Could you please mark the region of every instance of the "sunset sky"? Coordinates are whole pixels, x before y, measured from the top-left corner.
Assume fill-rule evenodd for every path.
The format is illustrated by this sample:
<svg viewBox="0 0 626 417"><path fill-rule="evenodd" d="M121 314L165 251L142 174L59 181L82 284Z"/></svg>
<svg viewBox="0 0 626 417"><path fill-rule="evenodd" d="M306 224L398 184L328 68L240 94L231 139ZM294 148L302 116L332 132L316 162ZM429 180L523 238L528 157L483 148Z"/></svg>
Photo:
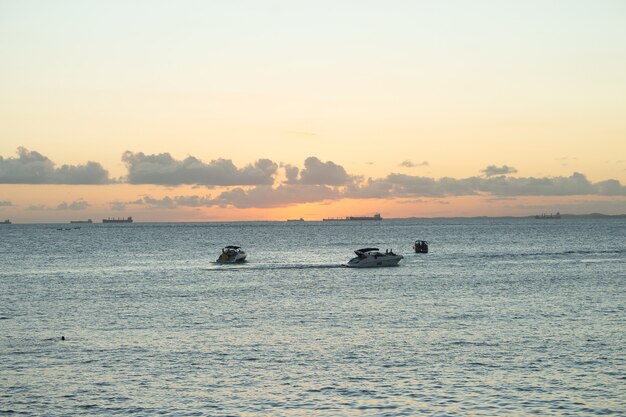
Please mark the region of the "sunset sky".
<svg viewBox="0 0 626 417"><path fill-rule="evenodd" d="M319 219L327 217L381 213L383 217L523 216L549 212L626 214L626 2L622 1L292 1L56 1L0 0L0 219L21 223L132 216L138 221L197 221Z"/></svg>

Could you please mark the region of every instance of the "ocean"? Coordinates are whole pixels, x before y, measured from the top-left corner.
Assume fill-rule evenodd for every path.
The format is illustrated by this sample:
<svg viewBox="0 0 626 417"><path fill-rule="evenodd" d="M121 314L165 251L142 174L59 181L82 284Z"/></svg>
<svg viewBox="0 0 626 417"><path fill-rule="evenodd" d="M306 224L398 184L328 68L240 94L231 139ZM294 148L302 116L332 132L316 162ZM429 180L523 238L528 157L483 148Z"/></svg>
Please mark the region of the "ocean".
<svg viewBox="0 0 626 417"><path fill-rule="evenodd" d="M524 415L626 415L626 221L622 219L425 219L342 222L283 222L0 225L0 415L55 416L151 415L180 416L313 415L320 416L367 415L507 416ZM397 268L353 269L344 266L356 249L371 246L405 255ZM219 265L214 262L225 245L241 245L248 254L248 262L240 265ZM429 254L413 254L412 245L417 238L430 241Z"/></svg>

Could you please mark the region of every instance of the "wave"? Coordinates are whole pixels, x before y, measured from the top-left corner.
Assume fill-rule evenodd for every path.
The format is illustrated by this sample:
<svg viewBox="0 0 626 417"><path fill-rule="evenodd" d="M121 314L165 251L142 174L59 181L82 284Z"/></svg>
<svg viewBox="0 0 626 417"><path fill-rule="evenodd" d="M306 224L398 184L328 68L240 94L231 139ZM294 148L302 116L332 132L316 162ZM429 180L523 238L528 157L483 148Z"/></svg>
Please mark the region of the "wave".
<svg viewBox="0 0 626 417"><path fill-rule="evenodd" d="M614 250L572 250L556 252L534 252L512 253L494 253L478 254L473 256L479 258L504 258L527 257L536 257L557 256L580 255L622 254L626 253L626 249L616 249Z"/></svg>

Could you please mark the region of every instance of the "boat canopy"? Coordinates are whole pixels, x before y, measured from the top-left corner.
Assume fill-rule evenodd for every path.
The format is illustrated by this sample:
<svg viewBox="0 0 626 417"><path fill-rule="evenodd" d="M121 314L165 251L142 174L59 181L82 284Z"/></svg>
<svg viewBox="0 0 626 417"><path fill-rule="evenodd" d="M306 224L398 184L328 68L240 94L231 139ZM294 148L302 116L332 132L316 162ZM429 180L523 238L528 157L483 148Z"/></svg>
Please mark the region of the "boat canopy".
<svg viewBox="0 0 626 417"><path fill-rule="evenodd" d="M237 250L235 249L240 249L240 246L236 246L228 245L230 246L225 246L225 249L232 249Z"/></svg>
<svg viewBox="0 0 626 417"><path fill-rule="evenodd" d="M363 253L373 251L379 251L379 248L362 248L364 249L359 249L354 252L359 252Z"/></svg>

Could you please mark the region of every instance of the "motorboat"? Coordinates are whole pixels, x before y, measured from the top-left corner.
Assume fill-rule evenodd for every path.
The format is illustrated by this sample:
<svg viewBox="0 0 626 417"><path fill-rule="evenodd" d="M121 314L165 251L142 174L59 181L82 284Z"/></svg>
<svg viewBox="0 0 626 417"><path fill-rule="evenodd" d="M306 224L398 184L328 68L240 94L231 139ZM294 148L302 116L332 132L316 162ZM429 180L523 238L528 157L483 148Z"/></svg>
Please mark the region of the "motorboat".
<svg viewBox="0 0 626 417"><path fill-rule="evenodd" d="M426 241L420 240L416 240L413 247L416 254L417 253L428 253L429 248L428 247L428 242Z"/></svg>
<svg viewBox="0 0 626 417"><path fill-rule="evenodd" d="M364 248L354 251L357 256L349 260L346 266L357 268L376 267L397 266L400 260L404 257L396 254L391 250L387 250L384 254L377 248Z"/></svg>
<svg viewBox="0 0 626 417"><path fill-rule="evenodd" d="M240 246L232 246L230 245L223 248L222 252L216 261L218 263L236 263L245 261L247 254L242 250Z"/></svg>

